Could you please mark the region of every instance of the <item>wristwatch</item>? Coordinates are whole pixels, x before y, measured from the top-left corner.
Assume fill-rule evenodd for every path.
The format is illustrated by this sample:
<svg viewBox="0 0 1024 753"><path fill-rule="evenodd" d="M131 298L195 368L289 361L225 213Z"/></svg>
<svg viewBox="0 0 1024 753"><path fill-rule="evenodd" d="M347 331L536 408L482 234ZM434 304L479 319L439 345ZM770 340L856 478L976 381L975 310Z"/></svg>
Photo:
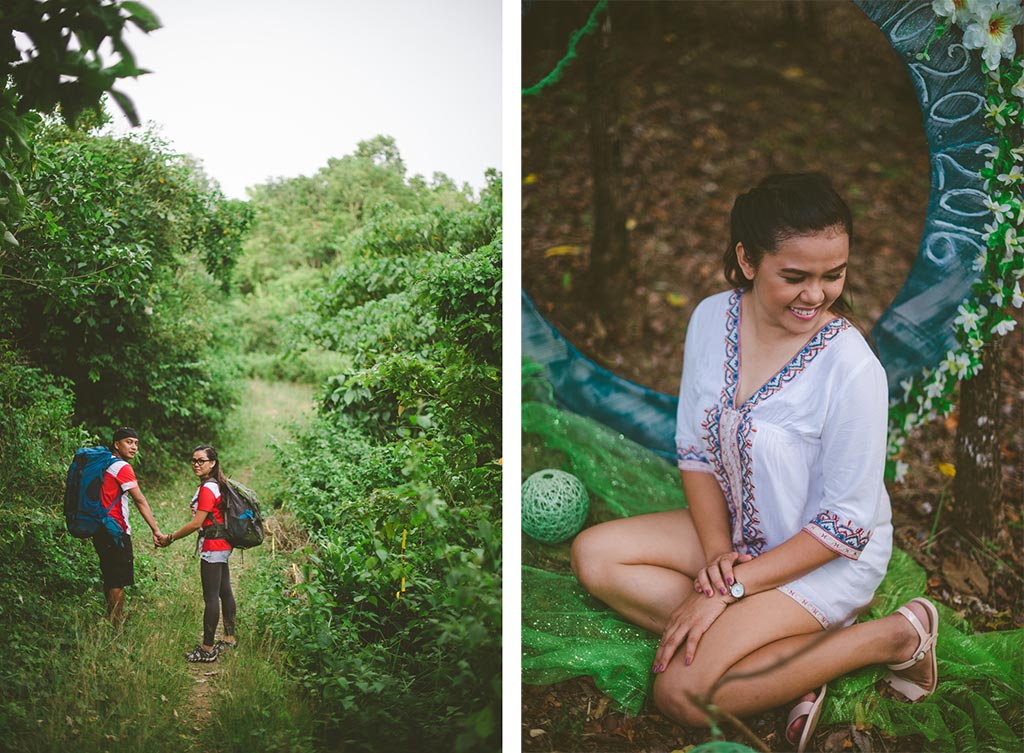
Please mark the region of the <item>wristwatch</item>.
<svg viewBox="0 0 1024 753"><path fill-rule="evenodd" d="M729 588L729 592L732 597L738 600L742 598L745 593L745 589L742 583L735 579L733 583Z"/></svg>

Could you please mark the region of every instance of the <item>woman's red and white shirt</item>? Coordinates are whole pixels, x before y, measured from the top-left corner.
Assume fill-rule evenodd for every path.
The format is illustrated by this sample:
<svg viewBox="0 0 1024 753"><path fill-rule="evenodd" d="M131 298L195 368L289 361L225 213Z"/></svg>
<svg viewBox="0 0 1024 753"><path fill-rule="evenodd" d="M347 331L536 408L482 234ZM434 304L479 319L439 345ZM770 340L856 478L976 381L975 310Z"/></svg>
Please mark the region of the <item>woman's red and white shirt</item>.
<svg viewBox="0 0 1024 753"><path fill-rule="evenodd" d="M202 538L201 551L205 552L216 551L229 551L233 549L226 539L209 539L202 534L215 522L223 525L224 519L220 504L221 494L218 483L214 480L207 480L197 490L191 501L191 508L193 516L198 511L204 511L210 513L205 520L200 531Z"/></svg>

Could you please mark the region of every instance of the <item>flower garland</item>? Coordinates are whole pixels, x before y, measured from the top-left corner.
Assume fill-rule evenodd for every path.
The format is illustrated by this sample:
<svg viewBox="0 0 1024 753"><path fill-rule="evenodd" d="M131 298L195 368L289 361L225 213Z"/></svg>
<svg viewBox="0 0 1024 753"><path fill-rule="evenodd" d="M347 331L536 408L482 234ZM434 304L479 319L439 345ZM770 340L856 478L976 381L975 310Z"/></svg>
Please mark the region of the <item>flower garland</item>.
<svg viewBox="0 0 1024 753"><path fill-rule="evenodd" d="M988 196L985 203L992 216L981 237L987 248L975 259L974 269L982 274L960 306L954 324L957 344L937 366L900 382L905 394L890 404L887 475L901 481L909 466L898 458L910 429L951 412L956 383L974 376L981 368L982 349L987 343L1014 330L1016 323L1008 307L1021 308L1024 303L1021 284L1024 273L1024 149L1022 142L1022 113L1024 109L1024 72L1014 37L1014 28L1024 22L1024 12L1018 0L933 0L932 9L938 20L935 31L920 58L927 59L930 43L943 35L951 24L962 27L964 47L981 50L982 70L986 75L985 102L985 124L994 134L996 143L981 146L987 161L980 172Z"/></svg>

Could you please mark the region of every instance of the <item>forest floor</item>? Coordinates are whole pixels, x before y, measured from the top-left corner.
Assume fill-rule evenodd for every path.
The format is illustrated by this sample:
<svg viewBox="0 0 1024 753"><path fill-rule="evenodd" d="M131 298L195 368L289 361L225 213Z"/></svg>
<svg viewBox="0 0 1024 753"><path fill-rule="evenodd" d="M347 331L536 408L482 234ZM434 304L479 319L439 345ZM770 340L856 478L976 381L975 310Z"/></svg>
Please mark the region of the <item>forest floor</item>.
<svg viewBox="0 0 1024 753"><path fill-rule="evenodd" d="M856 232L848 284L859 318L869 329L898 293L917 254L930 188L928 153L919 107L904 65L877 27L851 4L706 3L612 4L612 27L600 81L617 105L623 171L617 195L626 218L632 267L623 298L603 307L586 290L592 222L585 60L595 41L586 39L562 80L522 106L522 285L542 313L583 354L621 376L670 395L677 391L686 320L699 300L726 287L719 271L732 198L767 172L817 170L830 174L854 210ZM1002 536L984 540L953 525L951 479L939 468L953 463L957 414L914 431L902 458L911 468L901 483L890 485L897 545L909 553L928 573L927 596L952 608L980 632L1024 626L1024 563L1021 512L1024 453L1024 326L1004 339L1002 455L1006 526ZM590 679L579 678L547 686L523 685L523 750L672 751L709 739L674 726L650 707L636 717L614 712ZM571 31L584 25L591 3L534 4L523 18L523 85L540 80L564 54ZM814 750L894 749L894 741L876 733L872 744L847 729L819 729ZM784 712L755 719L754 730L771 750L789 749L781 734Z"/></svg>

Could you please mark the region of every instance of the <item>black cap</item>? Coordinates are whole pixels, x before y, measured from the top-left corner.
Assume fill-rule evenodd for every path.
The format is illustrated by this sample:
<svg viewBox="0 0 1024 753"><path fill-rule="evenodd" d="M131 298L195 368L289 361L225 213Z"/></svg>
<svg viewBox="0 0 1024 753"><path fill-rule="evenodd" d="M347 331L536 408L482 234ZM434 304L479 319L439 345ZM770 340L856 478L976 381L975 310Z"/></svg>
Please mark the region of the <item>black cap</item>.
<svg viewBox="0 0 1024 753"><path fill-rule="evenodd" d="M138 433L133 428L127 427L122 427L115 430L113 436L113 442L115 443L123 439L130 438L134 438L138 439L139 437Z"/></svg>

